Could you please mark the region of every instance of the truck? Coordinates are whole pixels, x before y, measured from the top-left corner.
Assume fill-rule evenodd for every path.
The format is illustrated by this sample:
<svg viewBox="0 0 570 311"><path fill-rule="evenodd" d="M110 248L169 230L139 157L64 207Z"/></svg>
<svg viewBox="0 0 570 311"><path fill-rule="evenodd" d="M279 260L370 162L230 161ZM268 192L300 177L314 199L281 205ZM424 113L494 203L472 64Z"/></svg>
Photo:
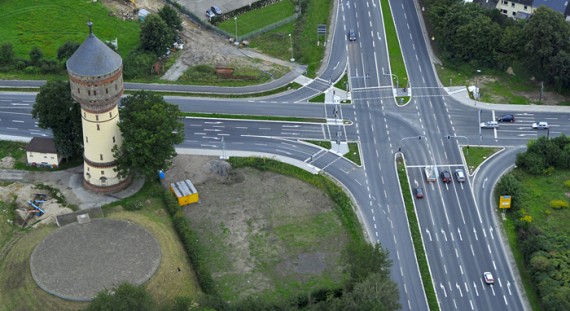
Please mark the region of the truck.
<svg viewBox="0 0 570 311"><path fill-rule="evenodd" d="M436 166L425 166L424 168L424 172L426 179L426 181L431 182L435 182L437 179L438 173L437 175L437 170Z"/></svg>

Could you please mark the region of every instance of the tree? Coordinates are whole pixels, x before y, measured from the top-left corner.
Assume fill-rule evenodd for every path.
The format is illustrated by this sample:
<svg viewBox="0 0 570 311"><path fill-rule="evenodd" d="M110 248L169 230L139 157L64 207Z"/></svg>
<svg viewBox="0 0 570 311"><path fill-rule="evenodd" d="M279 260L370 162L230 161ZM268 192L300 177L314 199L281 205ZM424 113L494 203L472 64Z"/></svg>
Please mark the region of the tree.
<svg viewBox="0 0 570 311"><path fill-rule="evenodd" d="M150 14L146 16L144 21L141 26L141 30L140 34L141 38L141 46L143 50L151 52L157 56L163 55L173 42L173 33L164 20L156 14Z"/></svg>
<svg viewBox="0 0 570 311"><path fill-rule="evenodd" d="M374 245L364 242L353 242L348 244L344 251L344 262L348 264L346 268L350 276L350 282L349 286L360 282L367 278L372 273L384 276L388 278L390 272L391 262L387 251L383 250L380 244L374 244Z"/></svg>
<svg viewBox="0 0 570 311"><path fill-rule="evenodd" d="M182 25L182 21L177 12L175 9L168 5L164 5L158 12L159 15L172 30L182 31Z"/></svg>
<svg viewBox="0 0 570 311"><path fill-rule="evenodd" d="M125 177L134 172L139 172L149 177L156 176L158 170L165 168L165 162L176 155L174 145L182 142L184 137L183 130L183 124L178 121L180 110L176 105L166 103L162 97L144 91L140 91L122 100L124 107L121 111L121 121L119 125L123 138L123 143L121 147L116 146L112 149L117 162L119 176Z"/></svg>
<svg viewBox="0 0 570 311"><path fill-rule="evenodd" d="M69 158L83 154L83 140L81 114L80 106L72 97L69 82L65 81L57 80L48 82L40 88L40 91L36 97L36 103L32 110L32 114L33 118L38 119L38 127L45 129L51 129L57 151L65 158Z"/></svg>
<svg viewBox="0 0 570 311"><path fill-rule="evenodd" d="M374 273L369 275L361 282L357 283L352 291L343 295L338 301L332 304L332 310L360 310L364 311L373 310L398 310L402 307L399 302L399 292L396 284L385 275L383 274Z"/></svg>
<svg viewBox="0 0 570 311"><path fill-rule="evenodd" d="M61 61L62 60L66 60L73 55L80 45L79 43L71 41L68 41L58 48L57 55L57 59Z"/></svg>
<svg viewBox="0 0 570 311"><path fill-rule="evenodd" d="M546 69L548 64L559 51L563 50L568 51L570 48L570 26L564 19L563 15L545 6L541 6L535 10L531 19L525 24L524 29L526 43L524 46L525 57L523 58L528 66L540 70L541 74L546 74Z"/></svg>
<svg viewBox="0 0 570 311"><path fill-rule="evenodd" d="M5 43L0 46L0 65L11 65L14 61L14 54L13 47L11 43Z"/></svg>
<svg viewBox="0 0 570 311"><path fill-rule="evenodd" d="M40 48L36 47L33 47L29 54L31 66L37 66L40 64L41 60L43 57L43 53Z"/></svg>
<svg viewBox="0 0 570 311"><path fill-rule="evenodd" d="M88 311L115 311L129 310L146 311L155 310L155 304L154 300L142 285L137 286L127 283L122 283L111 291L105 290L98 293L86 309Z"/></svg>

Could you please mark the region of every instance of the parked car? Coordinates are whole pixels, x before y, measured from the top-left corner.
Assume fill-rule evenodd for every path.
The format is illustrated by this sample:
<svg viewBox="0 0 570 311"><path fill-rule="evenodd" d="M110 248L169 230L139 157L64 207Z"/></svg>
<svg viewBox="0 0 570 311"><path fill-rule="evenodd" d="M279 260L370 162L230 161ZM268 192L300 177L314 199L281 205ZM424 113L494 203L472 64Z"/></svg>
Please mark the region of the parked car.
<svg viewBox="0 0 570 311"><path fill-rule="evenodd" d="M487 284L492 284L494 283L494 279L492 274L490 273L492 272L484 272L483 275L484 279Z"/></svg>
<svg viewBox="0 0 570 311"><path fill-rule="evenodd" d="M443 170L440 175L441 178L444 183L450 183L452 181L452 177L449 171L445 170Z"/></svg>
<svg viewBox="0 0 570 311"><path fill-rule="evenodd" d="M210 9L211 11L212 12L217 15L222 15L222 10L218 7L214 5L212 5Z"/></svg>
<svg viewBox="0 0 570 311"><path fill-rule="evenodd" d="M496 121L487 121L480 124L481 129L482 128L498 128L499 126L498 122Z"/></svg>
<svg viewBox="0 0 570 311"><path fill-rule="evenodd" d="M464 182L465 182L466 178L463 169L456 169L455 172L456 180L461 183Z"/></svg>
<svg viewBox="0 0 570 311"><path fill-rule="evenodd" d="M532 126L533 129L548 129L549 127L548 123L546 122L535 122L537 123L533 123Z"/></svg>
<svg viewBox="0 0 570 311"><path fill-rule="evenodd" d="M206 10L206 16L209 18L215 17L217 15L214 13L210 10Z"/></svg>
<svg viewBox="0 0 570 311"><path fill-rule="evenodd" d="M350 41L355 41L356 39L356 35L354 29L350 29L348 35L349 42Z"/></svg>
<svg viewBox="0 0 570 311"><path fill-rule="evenodd" d="M421 187L417 187L415 190L416 198L423 198L424 196L423 188Z"/></svg>
<svg viewBox="0 0 570 311"><path fill-rule="evenodd" d="M506 114L508 115L502 115L496 118L496 121L501 122L515 122L515 118L514 115L510 114Z"/></svg>

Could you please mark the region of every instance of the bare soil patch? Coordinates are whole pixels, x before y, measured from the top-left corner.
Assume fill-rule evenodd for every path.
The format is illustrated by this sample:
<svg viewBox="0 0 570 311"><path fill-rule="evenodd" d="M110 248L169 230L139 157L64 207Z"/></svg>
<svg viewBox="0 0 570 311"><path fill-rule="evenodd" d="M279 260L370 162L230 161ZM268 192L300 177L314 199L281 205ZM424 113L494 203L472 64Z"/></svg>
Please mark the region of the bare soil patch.
<svg viewBox="0 0 570 311"><path fill-rule="evenodd" d="M342 277L338 261L347 236L332 209L333 203L322 191L297 179L270 172L263 172L250 168L231 170L226 178L218 174L219 162L224 162L216 158L179 155L174 161L172 169L167 172L167 182L190 178L199 192L200 203L184 207L185 212L193 227L199 234L202 244L207 246L212 272L224 299L235 301L253 294L260 294L265 291L288 291L295 294L292 284L310 287L309 282L317 281L318 286L326 286L341 281Z"/></svg>

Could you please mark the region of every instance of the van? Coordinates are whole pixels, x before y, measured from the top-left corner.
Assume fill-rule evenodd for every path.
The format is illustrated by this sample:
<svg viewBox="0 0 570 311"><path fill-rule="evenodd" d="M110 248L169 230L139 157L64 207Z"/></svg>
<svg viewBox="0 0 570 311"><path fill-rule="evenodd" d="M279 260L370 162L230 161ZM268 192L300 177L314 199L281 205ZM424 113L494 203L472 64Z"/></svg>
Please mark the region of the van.
<svg viewBox="0 0 570 311"><path fill-rule="evenodd" d="M461 183L461 182L465 182L466 178L463 170L461 169L457 169L456 171L455 169L456 180Z"/></svg>

